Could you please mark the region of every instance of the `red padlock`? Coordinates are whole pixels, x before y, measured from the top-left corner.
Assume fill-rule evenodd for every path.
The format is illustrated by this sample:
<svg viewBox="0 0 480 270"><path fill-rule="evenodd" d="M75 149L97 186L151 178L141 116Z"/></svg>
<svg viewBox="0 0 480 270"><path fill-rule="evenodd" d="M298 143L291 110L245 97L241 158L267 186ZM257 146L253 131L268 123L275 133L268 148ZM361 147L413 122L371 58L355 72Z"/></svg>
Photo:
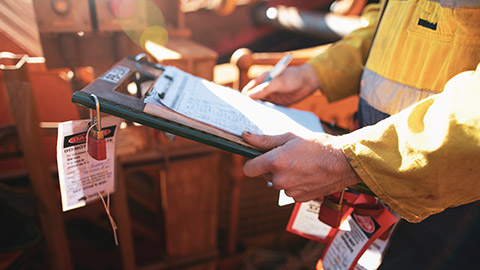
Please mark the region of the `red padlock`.
<svg viewBox="0 0 480 270"><path fill-rule="evenodd" d="M96 121L94 122L95 128L89 129L89 134L87 134L88 138L88 143L87 148L89 155L93 158L97 160L106 160L106 143L103 132L101 128L100 109L98 98L93 94L90 97L95 101L96 105L96 118L95 116Z"/></svg>
<svg viewBox="0 0 480 270"><path fill-rule="evenodd" d="M323 201L320 207L319 220L328 225L334 228L338 228L341 224L342 220L349 208L349 206L344 203L344 195L345 189L340 192L335 193L330 195L323 198Z"/></svg>

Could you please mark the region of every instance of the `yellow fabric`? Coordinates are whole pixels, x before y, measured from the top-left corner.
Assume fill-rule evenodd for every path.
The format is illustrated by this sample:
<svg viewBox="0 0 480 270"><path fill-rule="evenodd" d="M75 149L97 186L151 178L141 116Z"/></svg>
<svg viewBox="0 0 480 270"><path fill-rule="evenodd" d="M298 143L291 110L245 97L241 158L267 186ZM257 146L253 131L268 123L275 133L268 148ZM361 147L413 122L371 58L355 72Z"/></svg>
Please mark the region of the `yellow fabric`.
<svg viewBox="0 0 480 270"><path fill-rule="evenodd" d="M383 201L408 221L419 222L432 214L440 212L449 207L453 207L475 201L480 199L480 81L480 64L476 72L471 71L459 74L449 81L443 93L430 97L375 125L360 129L345 136L351 142L345 146L344 152L363 182Z"/></svg>
<svg viewBox="0 0 480 270"><path fill-rule="evenodd" d="M480 9L468 8L446 8L435 2L421 1L390 1L385 11L366 65L369 69L390 80L421 89L436 91L440 94L429 97L372 126L363 128L345 136L348 143L344 149L344 153L366 185L382 200L408 221L418 222L449 207L453 207L480 199L480 82L480 71L462 72L475 69L480 60L480 26L478 22ZM363 63L375 29L375 23L372 19L367 28L357 30L321 55L308 62L316 71L322 90L330 101L358 93ZM436 24L436 30L420 25L419 19ZM378 14L379 6L368 9L367 15Z"/></svg>
<svg viewBox="0 0 480 270"><path fill-rule="evenodd" d="M456 9L442 8L439 3L428 1L420 1L416 3L411 1L390 1L383 16L366 67L384 77L413 87L441 92L449 79L462 71L474 69L477 63L470 61L479 58L480 36L480 29L479 25L480 9ZM418 25L420 20L436 24L436 31L421 25Z"/></svg>
<svg viewBox="0 0 480 270"><path fill-rule="evenodd" d="M377 19L380 9L380 4L373 4L367 6L363 12L362 17L368 24L365 27L355 30L340 41L334 44L325 52L311 59L308 63L313 67L320 82L322 91L329 101L335 101L353 95L358 94L361 74L363 69L366 56L370 47L371 43L376 27Z"/></svg>

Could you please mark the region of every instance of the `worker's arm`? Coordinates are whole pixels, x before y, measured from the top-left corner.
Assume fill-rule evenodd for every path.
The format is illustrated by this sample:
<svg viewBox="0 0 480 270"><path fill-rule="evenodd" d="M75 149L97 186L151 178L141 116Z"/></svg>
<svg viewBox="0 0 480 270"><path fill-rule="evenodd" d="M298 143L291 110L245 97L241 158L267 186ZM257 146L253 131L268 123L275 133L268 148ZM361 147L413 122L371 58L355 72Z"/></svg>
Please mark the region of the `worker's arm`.
<svg viewBox="0 0 480 270"><path fill-rule="evenodd" d="M249 82L242 90L243 93L254 99L266 100L281 105L288 106L308 96L319 88L331 102L352 95L358 94L360 79L365 59L367 54L375 31L380 8L379 4L375 5L370 5L366 7L362 16L362 21L365 22L365 27L356 30L351 33L341 40L337 42L327 49L327 51L313 58L306 64L299 66L293 66L289 67L277 77L266 83L262 83L266 77L267 73L263 74Z"/></svg>
<svg viewBox="0 0 480 270"><path fill-rule="evenodd" d="M381 4L373 4L367 6L362 13L362 19L365 23L365 27L353 31L348 35L328 48L325 52L311 59L308 63L314 70L322 93L326 96L329 101L334 101L359 93L360 80L364 65L374 34L378 21L378 17L380 16Z"/></svg>
<svg viewBox="0 0 480 270"><path fill-rule="evenodd" d="M277 136L256 135L245 132L242 137L249 143L267 151L262 155L246 162L244 168L245 175L250 176L266 175L276 189L284 189L286 193L297 201L306 201L322 197L362 181L383 201L403 217L412 222L418 222L449 207L453 207L475 201L480 199L480 182L477 178L480 174L480 66L476 72L465 72L453 78L447 85L444 92L421 101L402 111L374 125L366 127L342 136L333 136L322 133L313 133L307 136L301 136L289 133Z"/></svg>
<svg viewBox="0 0 480 270"><path fill-rule="evenodd" d="M366 127L344 136L344 153L352 166L365 184L383 201L410 222L418 222L433 214L440 212L449 207L453 207L475 201L480 199L480 183L478 179L480 174L480 65L476 71L464 72L451 79L447 84L443 92L422 101L372 126Z"/></svg>

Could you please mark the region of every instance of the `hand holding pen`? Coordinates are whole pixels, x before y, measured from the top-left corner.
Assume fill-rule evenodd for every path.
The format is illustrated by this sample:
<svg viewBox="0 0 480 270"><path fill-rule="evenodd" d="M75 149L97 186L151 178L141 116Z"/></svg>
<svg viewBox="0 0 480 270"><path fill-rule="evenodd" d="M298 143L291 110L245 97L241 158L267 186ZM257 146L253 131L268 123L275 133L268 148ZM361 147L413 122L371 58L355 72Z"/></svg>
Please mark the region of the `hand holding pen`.
<svg viewBox="0 0 480 270"><path fill-rule="evenodd" d="M270 72L269 72L267 76L263 82L267 82L274 78L284 71L285 69L291 61L293 55L290 53L280 59Z"/></svg>
<svg viewBox="0 0 480 270"><path fill-rule="evenodd" d="M299 66L287 66L291 59L291 55L287 55L280 60L270 72L263 74L249 82L242 90L243 93L253 99L257 99L271 102L279 105L288 106L299 101L312 93L319 88L318 80L315 72L311 66L307 63Z"/></svg>

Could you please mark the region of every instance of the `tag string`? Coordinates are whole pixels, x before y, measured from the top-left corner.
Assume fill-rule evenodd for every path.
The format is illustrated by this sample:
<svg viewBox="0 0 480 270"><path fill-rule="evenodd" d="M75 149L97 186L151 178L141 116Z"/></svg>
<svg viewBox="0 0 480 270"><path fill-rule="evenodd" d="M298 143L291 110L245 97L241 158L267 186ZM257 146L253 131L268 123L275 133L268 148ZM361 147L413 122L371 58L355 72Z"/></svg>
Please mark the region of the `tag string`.
<svg viewBox="0 0 480 270"><path fill-rule="evenodd" d="M107 176L107 171L105 163L105 160L102 161L104 176L106 183L107 202L106 203L102 195L96 187L92 179L89 167L88 146L88 140L91 129L95 126L96 126L96 123L95 123L91 125L87 131L86 138L87 151L86 152L87 155L86 160L86 165L88 176L88 178L94 189L100 198L111 225L114 236L115 245L118 246L117 227L117 225L111 214L110 209L110 198L109 183L109 179Z"/></svg>

